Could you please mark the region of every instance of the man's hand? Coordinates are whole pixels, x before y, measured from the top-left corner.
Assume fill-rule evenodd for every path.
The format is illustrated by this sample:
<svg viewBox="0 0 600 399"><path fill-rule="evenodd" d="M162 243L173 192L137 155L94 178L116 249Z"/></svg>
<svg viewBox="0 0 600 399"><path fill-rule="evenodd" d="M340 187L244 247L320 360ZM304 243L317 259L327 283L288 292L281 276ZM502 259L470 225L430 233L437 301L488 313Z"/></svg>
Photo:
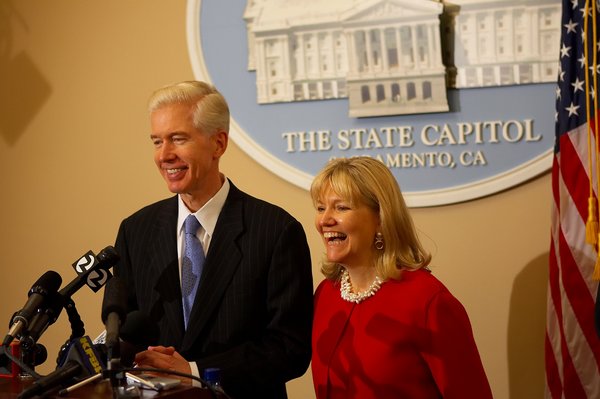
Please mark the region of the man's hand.
<svg viewBox="0 0 600 399"><path fill-rule="evenodd" d="M156 368L165 369L173 371L177 371L182 373L191 374L191 368L187 360L182 357L173 347L155 346L151 346L145 351L137 353L135 359L138 368ZM192 379L179 376L175 377L182 379L182 383L192 385Z"/></svg>

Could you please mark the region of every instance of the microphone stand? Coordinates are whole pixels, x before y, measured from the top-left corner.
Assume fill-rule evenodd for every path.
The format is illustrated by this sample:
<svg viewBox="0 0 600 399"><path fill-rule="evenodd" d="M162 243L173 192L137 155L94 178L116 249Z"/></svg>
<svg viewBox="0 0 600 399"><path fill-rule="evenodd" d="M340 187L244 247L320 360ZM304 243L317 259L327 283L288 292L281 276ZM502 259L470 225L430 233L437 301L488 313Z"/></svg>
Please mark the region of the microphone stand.
<svg viewBox="0 0 600 399"><path fill-rule="evenodd" d="M23 370L27 376L31 376L34 378L41 378L41 376L37 373L25 363L22 360L21 356L14 356L8 346L1 345L0 348L0 355L4 355L21 369L22 372L19 374L19 378L23 378Z"/></svg>
<svg viewBox="0 0 600 399"><path fill-rule="evenodd" d="M103 373L98 373L94 375L87 378L59 391L58 394L60 396L65 396L75 390L99 379L104 376ZM117 394L119 398L136 398L141 396L136 386L119 386ZM143 385L145 385L149 388L154 388L153 384L128 372L124 372L125 376Z"/></svg>
<svg viewBox="0 0 600 399"><path fill-rule="evenodd" d="M59 391L58 396L64 396L79 388L101 379L107 379L110 381L113 393L113 398L118 399L139 398L140 394L139 389L135 386L126 386L127 377L131 377L131 374L124 372L124 368L122 367L120 357L116 354L119 352L118 348L112 347L107 347L107 368L102 371Z"/></svg>
<svg viewBox="0 0 600 399"><path fill-rule="evenodd" d="M67 314L71 329L71 335L59 350L59 352L56 360L57 366L60 366L63 362L69 348L69 343L76 339L85 336L85 331L84 324L77 310L75 303L71 297L65 298L64 307Z"/></svg>
<svg viewBox="0 0 600 399"><path fill-rule="evenodd" d="M85 331L84 324L76 308L74 301L70 297L65 299L64 307L67 313L71 328L72 333L69 340L85 336Z"/></svg>
<svg viewBox="0 0 600 399"><path fill-rule="evenodd" d="M121 363L119 341L107 345L107 369L102 373L104 378L109 378L113 392L113 399L139 398L140 394L138 387L127 385L127 378Z"/></svg>
<svg viewBox="0 0 600 399"><path fill-rule="evenodd" d="M47 356L46 349L42 344L36 344L31 347L26 347L21 344L21 360L27 368L22 367L21 366L22 370L19 376L22 379L39 379L40 375L35 372L35 366L41 364L45 360ZM42 362L37 357L42 357Z"/></svg>

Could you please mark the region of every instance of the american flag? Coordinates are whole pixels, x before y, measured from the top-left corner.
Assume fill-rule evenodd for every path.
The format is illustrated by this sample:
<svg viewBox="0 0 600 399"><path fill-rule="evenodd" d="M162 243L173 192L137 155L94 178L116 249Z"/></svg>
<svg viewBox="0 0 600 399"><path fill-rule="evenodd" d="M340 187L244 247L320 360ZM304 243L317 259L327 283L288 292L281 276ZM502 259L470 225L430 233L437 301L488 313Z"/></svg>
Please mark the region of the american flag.
<svg viewBox="0 0 600 399"><path fill-rule="evenodd" d="M562 11L559 76L556 94L556 130L555 153L552 169L552 224L550 252L546 335L545 342L546 398L563 398L567 399L600 398L600 340L595 329L594 315L598 284L593 278L594 268L598 257L597 244L586 242L586 223L590 214L597 220L597 196L598 178L596 157L598 153L594 132L598 127L597 101L595 94L600 84L597 80L599 74L598 59L599 44L596 38L600 30L596 16L599 0L563 0ZM597 234L592 234L588 237L597 238Z"/></svg>

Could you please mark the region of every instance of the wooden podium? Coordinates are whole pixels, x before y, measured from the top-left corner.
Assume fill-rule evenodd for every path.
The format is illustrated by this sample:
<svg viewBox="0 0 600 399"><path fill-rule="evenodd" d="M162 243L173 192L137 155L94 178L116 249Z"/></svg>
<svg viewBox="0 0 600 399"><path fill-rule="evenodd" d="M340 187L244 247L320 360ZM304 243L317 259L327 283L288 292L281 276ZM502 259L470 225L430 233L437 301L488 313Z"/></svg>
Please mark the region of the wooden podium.
<svg viewBox="0 0 600 399"><path fill-rule="evenodd" d="M140 399L161 399L165 398L172 399L205 399L224 398L219 394L213 394L208 389L189 386L187 385L182 385L172 389L159 392L145 389L140 389ZM113 399L113 390L108 380L100 380L83 386L71 392L64 396L52 395L44 396L48 398L77 399ZM16 399L19 394L26 388L31 385L32 381L22 381L17 378L0 378L0 399Z"/></svg>

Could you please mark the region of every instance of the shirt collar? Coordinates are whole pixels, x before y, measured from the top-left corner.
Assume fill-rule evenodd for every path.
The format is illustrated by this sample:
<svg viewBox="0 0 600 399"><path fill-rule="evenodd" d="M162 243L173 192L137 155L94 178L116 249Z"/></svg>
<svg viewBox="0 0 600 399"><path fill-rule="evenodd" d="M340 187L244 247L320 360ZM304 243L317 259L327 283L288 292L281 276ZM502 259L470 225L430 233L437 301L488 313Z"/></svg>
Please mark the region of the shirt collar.
<svg viewBox="0 0 600 399"><path fill-rule="evenodd" d="M223 207L229 192L230 186L229 180L223 175L224 182L218 192L196 212L194 213L204 230L209 237L212 237L220 213ZM178 210L177 231L181 232L186 218L191 213L184 203L180 195L178 195Z"/></svg>

